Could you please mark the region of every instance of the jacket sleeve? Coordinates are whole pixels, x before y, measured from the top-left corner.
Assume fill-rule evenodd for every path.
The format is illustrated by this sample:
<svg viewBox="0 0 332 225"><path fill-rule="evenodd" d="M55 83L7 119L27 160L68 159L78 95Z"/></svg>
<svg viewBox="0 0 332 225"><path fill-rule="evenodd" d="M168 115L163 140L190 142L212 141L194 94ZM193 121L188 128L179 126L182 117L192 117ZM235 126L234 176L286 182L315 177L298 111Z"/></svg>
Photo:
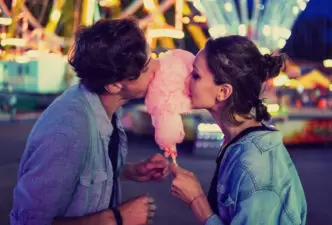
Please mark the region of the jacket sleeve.
<svg viewBox="0 0 332 225"><path fill-rule="evenodd" d="M281 208L279 196L274 192L267 190L261 190L263 191L258 191L254 193L248 198L238 203L237 207L230 224L233 225L242 225L249 224L247 225L256 224L266 224L275 225L279 224L279 216ZM213 215L206 221L205 225L222 225L226 224L217 216Z"/></svg>
<svg viewBox="0 0 332 225"><path fill-rule="evenodd" d="M87 148L86 144L79 138L73 134L69 135L66 133L56 133L58 134L44 136L38 140L28 142L27 148L21 161L18 183L14 190L14 196L13 207L10 215L11 225L42 225L51 224L55 217L64 213L70 202L72 195L77 184L82 163L85 157L85 153Z"/></svg>

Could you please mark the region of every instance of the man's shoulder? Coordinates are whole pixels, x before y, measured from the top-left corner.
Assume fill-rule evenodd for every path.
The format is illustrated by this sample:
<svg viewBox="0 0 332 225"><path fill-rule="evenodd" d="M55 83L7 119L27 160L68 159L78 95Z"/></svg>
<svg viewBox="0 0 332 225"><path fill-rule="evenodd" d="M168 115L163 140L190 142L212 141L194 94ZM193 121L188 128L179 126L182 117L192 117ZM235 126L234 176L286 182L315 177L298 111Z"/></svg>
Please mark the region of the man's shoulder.
<svg viewBox="0 0 332 225"><path fill-rule="evenodd" d="M85 101L83 96L71 92L74 90L68 90L56 99L42 114L36 122L31 132L30 138L32 137L50 135L58 133L61 133L68 136L72 136L74 134L78 136L82 135L87 136L89 133L91 123L89 122L91 117L93 116L90 109L87 101Z"/></svg>

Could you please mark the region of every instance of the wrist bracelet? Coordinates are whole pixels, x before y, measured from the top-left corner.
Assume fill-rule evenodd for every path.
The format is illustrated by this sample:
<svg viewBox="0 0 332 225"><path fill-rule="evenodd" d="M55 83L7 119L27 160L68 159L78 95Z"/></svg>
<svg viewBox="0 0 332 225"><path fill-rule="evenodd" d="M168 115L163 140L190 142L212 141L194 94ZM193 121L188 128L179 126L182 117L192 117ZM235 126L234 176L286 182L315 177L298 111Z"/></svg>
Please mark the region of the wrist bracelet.
<svg viewBox="0 0 332 225"><path fill-rule="evenodd" d="M189 204L190 208L191 207L195 200L199 199L201 197L206 195L203 193L199 195L194 198L193 199Z"/></svg>
<svg viewBox="0 0 332 225"><path fill-rule="evenodd" d="M117 225L121 225L123 224L122 217L119 211L116 207L110 209L113 211Z"/></svg>

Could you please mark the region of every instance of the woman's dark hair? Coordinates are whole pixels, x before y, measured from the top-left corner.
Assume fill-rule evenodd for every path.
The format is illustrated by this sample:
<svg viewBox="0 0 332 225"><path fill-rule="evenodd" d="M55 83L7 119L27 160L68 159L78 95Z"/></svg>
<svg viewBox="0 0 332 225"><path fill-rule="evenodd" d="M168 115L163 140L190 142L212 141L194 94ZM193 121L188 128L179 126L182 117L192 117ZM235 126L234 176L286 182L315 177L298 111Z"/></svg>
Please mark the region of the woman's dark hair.
<svg viewBox="0 0 332 225"><path fill-rule="evenodd" d="M131 19L112 20L108 19L103 19L89 27L81 27L76 34L75 41L69 61L80 79L80 82L89 90L98 94L105 94L105 85L127 79L133 80L138 78L141 72L145 67L148 60L148 46L144 34L137 25L135 21Z"/></svg>
<svg viewBox="0 0 332 225"><path fill-rule="evenodd" d="M255 118L256 121L270 120L270 114L260 98L262 85L265 81L278 75L284 63L285 55L275 56L267 54L263 56L253 42L247 38L242 36L227 36L208 40L205 47L208 66L214 76L214 80L217 85L226 83L231 85L233 89L233 93L229 98L225 107L227 118L230 121L236 124L241 124L235 118L235 114L237 114L245 117L254 110Z"/></svg>

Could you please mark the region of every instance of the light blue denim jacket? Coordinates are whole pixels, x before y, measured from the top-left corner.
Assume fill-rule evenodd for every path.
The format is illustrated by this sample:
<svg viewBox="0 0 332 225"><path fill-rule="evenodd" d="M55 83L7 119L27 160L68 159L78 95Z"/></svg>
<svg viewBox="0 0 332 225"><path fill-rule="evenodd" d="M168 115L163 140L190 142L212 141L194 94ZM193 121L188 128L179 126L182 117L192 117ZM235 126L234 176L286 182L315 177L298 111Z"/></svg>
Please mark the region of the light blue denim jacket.
<svg viewBox="0 0 332 225"><path fill-rule="evenodd" d="M57 217L79 217L109 208L113 181L113 172L108 153L108 146L113 129L112 125L102 105L98 96L87 91L83 86L75 85L69 89L52 103L37 121L28 138L26 148L22 157L18 173L18 183L14 190L14 199L13 206L10 216L12 225L49 225ZM118 164L121 169L123 167L127 152L127 139L119 120L118 123L120 140L119 147L120 152ZM119 201L112 204L117 205Z"/></svg>
<svg viewBox="0 0 332 225"><path fill-rule="evenodd" d="M307 207L304 193L301 182L295 167L289 155L282 142L282 134L278 131L256 131L246 135L228 147L222 160L219 171L217 190L218 196L218 207L220 216L214 215L209 218L204 225L222 225L226 224L239 225L254 225L258 224L271 225L302 225L306 224Z"/></svg>

